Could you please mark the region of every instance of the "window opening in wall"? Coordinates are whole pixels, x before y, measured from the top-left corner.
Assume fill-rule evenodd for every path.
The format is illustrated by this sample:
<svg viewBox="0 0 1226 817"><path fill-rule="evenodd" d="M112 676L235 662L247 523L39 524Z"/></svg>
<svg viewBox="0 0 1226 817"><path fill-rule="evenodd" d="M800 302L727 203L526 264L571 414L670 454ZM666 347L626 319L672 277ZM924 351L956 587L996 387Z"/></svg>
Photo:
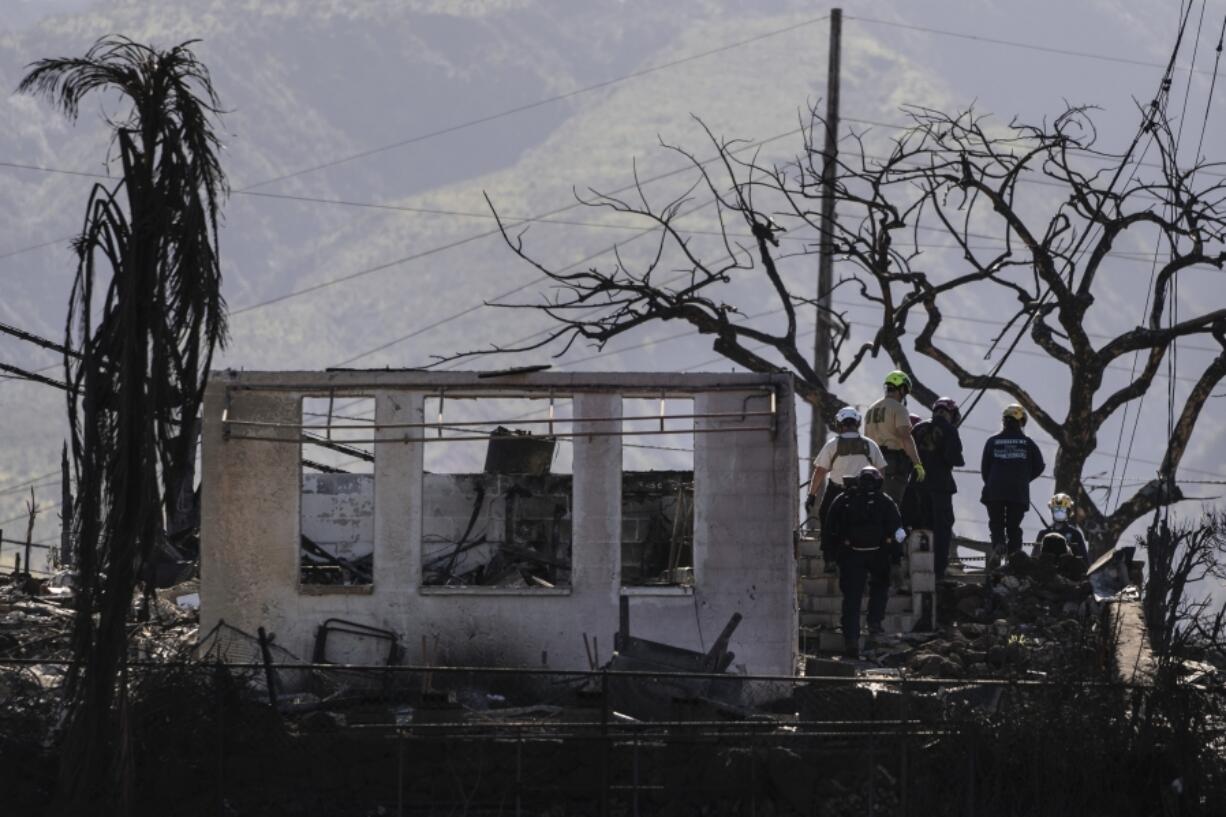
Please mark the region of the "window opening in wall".
<svg viewBox="0 0 1226 817"><path fill-rule="evenodd" d="M694 400L687 398L623 398L622 404L621 535L621 574L623 586L687 586L693 584L694 546Z"/></svg>
<svg viewBox="0 0 1226 817"><path fill-rule="evenodd" d="M573 449L570 439L554 436L572 433L572 404L569 397L455 397L445 394L425 399L425 422L439 425L425 430L422 508L422 582L428 586L477 587L496 589L545 589L571 586Z"/></svg>
<svg viewBox="0 0 1226 817"><path fill-rule="evenodd" d="M374 398L337 397L306 397L302 401L301 485L300 514L300 582L304 585L367 586L373 584L374 532Z"/></svg>

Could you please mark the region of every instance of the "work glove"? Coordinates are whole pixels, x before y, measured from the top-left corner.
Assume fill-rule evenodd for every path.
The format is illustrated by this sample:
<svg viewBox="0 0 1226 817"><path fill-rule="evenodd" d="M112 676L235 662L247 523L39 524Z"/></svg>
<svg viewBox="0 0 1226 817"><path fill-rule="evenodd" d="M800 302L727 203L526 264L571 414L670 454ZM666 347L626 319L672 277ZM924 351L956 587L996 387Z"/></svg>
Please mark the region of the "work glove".
<svg viewBox="0 0 1226 817"><path fill-rule="evenodd" d="M890 569L890 585L896 588L901 587L903 583L903 573L901 563L892 563Z"/></svg>
<svg viewBox="0 0 1226 817"><path fill-rule="evenodd" d="M922 463L916 462L914 466L915 477L917 482L923 482L926 477L926 471Z"/></svg>
<svg viewBox="0 0 1226 817"><path fill-rule="evenodd" d="M816 503L816 498L817 498L815 494L808 494L804 502L804 507L807 512L811 512L813 508Z"/></svg>

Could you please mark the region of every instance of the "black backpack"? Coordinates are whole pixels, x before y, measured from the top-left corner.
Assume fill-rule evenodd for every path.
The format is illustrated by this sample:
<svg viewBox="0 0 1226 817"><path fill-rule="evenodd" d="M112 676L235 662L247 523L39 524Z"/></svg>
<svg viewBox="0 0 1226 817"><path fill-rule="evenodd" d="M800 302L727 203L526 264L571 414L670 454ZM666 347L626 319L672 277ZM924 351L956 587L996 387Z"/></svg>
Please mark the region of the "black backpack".
<svg viewBox="0 0 1226 817"><path fill-rule="evenodd" d="M846 537L852 547L858 549L868 549L880 547L885 537L885 532L882 526L880 504L881 498L880 494L861 494L852 497L848 503L845 512L847 516L845 525Z"/></svg>

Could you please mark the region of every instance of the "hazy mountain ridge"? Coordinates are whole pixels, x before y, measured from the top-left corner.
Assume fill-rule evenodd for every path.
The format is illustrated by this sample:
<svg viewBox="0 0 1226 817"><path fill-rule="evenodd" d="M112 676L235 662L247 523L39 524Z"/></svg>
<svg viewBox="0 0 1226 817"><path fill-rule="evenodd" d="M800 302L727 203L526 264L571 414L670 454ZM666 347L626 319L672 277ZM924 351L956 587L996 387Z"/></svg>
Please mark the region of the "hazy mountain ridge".
<svg viewBox="0 0 1226 817"><path fill-rule="evenodd" d="M29 62L41 57L81 54L98 36L115 31L163 45L195 37L224 103L225 162L235 188L462 120L468 112L498 111L632 70L690 19L643 2L632 9L612 5L588 15L564 3L444 4L341 4L249 3L214 0L206 3L112 3L71 16L49 18L30 30L0 35L0 84L14 89ZM342 261L381 260L382 246L360 227L337 231L370 213L323 206L300 207L234 195L228 204L222 240L227 298L235 307L333 273ZM311 174L265 189L374 201L455 181L458 170L477 175L507 166L588 101L579 98L423 144L430 151L387 153L376 161L347 163L331 175ZM0 102L0 157L28 164L103 173L108 137L98 118L115 105L88 102L74 124L43 101L13 94ZM6 169L8 195L0 198L0 218L7 226L0 253L71 235L79 228L91 178ZM42 386L0 380L0 402L6 413L0 481L50 470L63 435L63 394ZM0 260L4 320L58 339L74 261L65 244ZM252 357L259 344L245 345L239 320L229 360L238 365L314 367L328 360L327 348L350 348L341 326L330 324L331 298L316 298L302 312L253 320L282 352ZM54 354L6 338L0 344L3 360L35 369L57 362ZM428 223L407 239L419 246L433 243L447 231ZM328 263L320 254L348 240L358 247ZM0 495L0 516L12 509L16 497ZM624 155L601 160L625 170Z"/></svg>
<svg viewBox="0 0 1226 817"><path fill-rule="evenodd" d="M123 0L0 37L0 84L13 89L30 59L81 53L96 37L115 30L163 45L195 36L225 104L226 168L236 189L813 19L827 10L798 2L607 3L521 2L486 3L400 2L341 3ZM452 133L257 188L251 191L483 213L487 189L502 213L522 217L568 205L572 185L610 190L630 182L633 158L644 177L681 163L655 145L657 134L705 158L711 150L689 114L699 114L721 136L763 139L796 128L798 109L824 94L826 26L811 24L748 45ZM253 368L329 366L533 279L534 274L493 237L234 318L232 344L218 363ZM844 48L844 116L894 123L904 102L956 107L975 101L1006 121L1014 105L1049 111L1064 92L1076 100L1085 96L1073 77L1058 87L1046 78L1066 66L1118 76L1145 92L1150 86L1146 70L1077 61L858 23L853 15L894 19L901 13L887 2L867 2L848 9ZM226 297L234 309L493 229L492 221L286 201L236 194L228 201L222 242ZM94 105L74 127L42 100L13 96L0 100L0 159L85 171L100 171L107 141ZM1095 29L1103 49L1155 58L1155 29L1168 15L1100 2L1101 24L1069 13L1060 36L1008 28L1016 4L945 0L921 23L1077 46L1076 32ZM79 227L90 179L4 169L7 196L0 196L0 254L72 233ZM63 395L45 387L0 381L0 405L7 419L0 436L0 482L51 470L63 435ZM1 319L58 338L73 261L63 247L0 259ZM352 365L418 365L434 354L520 337L541 325L520 312L481 310ZM526 239L543 260L566 264L633 237L634 231L533 225ZM683 368L711 356L707 340L694 339L593 361L586 368ZM56 362L53 354L0 338L0 360L34 367ZM1201 439L1210 451L1189 460L1210 468L1222 446L1223 423L1206 416ZM1026 57L1042 100L1017 93L1028 79L1018 72L996 73ZM576 208L558 218L625 224L611 214ZM845 386L849 398L867 401L877 389L868 375ZM764 147L763 157L793 155L801 146L796 135ZM667 324L624 339L627 347L681 331ZM1104 304L1136 311L1129 288L1104 293ZM981 326L949 323L949 336L982 340ZM996 316L1000 306L968 302L967 315ZM649 186L650 194L666 196L681 189L677 179ZM0 496L0 518L14 514L15 496ZM685 223L711 228L710 211L699 211ZM1053 0L1035 6L1035 19L1060 8ZM809 268L799 261L788 274L803 283ZM746 287L746 312L764 299ZM991 55L973 71L964 65L979 54ZM975 363L982 352L954 347ZM993 425L991 405L976 424ZM534 300L533 288L515 297Z"/></svg>

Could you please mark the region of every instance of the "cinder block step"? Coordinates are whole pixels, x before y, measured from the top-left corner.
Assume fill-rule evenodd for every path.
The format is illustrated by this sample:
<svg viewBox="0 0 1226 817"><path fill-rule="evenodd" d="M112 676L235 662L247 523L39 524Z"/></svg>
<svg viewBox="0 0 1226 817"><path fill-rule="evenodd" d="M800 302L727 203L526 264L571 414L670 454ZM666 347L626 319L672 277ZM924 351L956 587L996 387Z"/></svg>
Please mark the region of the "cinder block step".
<svg viewBox="0 0 1226 817"><path fill-rule="evenodd" d="M833 629L820 630L817 636L817 649L821 652L836 652L841 651L844 647L844 640L841 632ZM867 645L868 640L866 632L863 631L859 643L860 649L864 650ZM887 625L886 632L892 632Z"/></svg>
<svg viewBox="0 0 1226 817"><path fill-rule="evenodd" d="M841 595L838 585L837 576L822 574L816 577L808 577L800 580L800 592L805 595L826 596Z"/></svg>
<svg viewBox="0 0 1226 817"><path fill-rule="evenodd" d="M843 649L845 643L841 633L830 630L822 630L818 636L818 650L822 652L836 652ZM860 645L862 650L866 639L862 636L860 640Z"/></svg>
<svg viewBox="0 0 1226 817"><path fill-rule="evenodd" d="M824 564L820 558L806 557L801 556L797 562L797 576L803 578L818 578L822 576Z"/></svg>
<svg viewBox="0 0 1226 817"><path fill-rule="evenodd" d="M820 545L820 540L807 538L802 538L799 542L799 555L802 557L815 557L820 558L821 554Z"/></svg>
<svg viewBox="0 0 1226 817"><path fill-rule="evenodd" d="M832 630L840 626L840 613L801 612L800 615L801 627L822 628ZM914 617L909 614L887 614L883 621L883 627L887 633L899 633L910 632L914 623ZM862 617L862 628L868 627Z"/></svg>
<svg viewBox="0 0 1226 817"><path fill-rule="evenodd" d="M809 555L801 555L797 561L797 572L799 576L814 577L819 577L824 574L825 561L820 552ZM904 555L901 563L905 572L932 572L934 569L932 553L926 554L914 554L917 558L913 560L909 555Z"/></svg>
<svg viewBox="0 0 1226 817"><path fill-rule="evenodd" d="M839 626L839 618L838 614L822 613L808 611L800 613L800 623L802 627L819 628L831 628Z"/></svg>
<svg viewBox="0 0 1226 817"><path fill-rule="evenodd" d="M927 592L935 592L936 586L935 572L914 570L910 572L909 581L910 589L912 593Z"/></svg>
<svg viewBox="0 0 1226 817"><path fill-rule="evenodd" d="M842 608L842 597L826 595L818 596L808 595L803 597L804 601L801 608L806 611L822 613L839 613ZM892 594L888 599L886 608L887 614L905 614L914 612L913 598L910 594L904 595ZM867 611L867 599L863 599L861 606L862 613Z"/></svg>

